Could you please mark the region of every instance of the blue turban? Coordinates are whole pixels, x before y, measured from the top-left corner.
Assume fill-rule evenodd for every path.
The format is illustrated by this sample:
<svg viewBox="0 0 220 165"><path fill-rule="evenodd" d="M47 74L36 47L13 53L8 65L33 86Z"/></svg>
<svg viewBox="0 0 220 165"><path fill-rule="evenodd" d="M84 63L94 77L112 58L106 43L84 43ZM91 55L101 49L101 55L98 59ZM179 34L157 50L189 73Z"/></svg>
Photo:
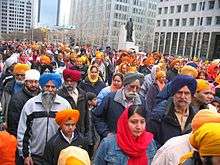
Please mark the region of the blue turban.
<svg viewBox="0 0 220 165"><path fill-rule="evenodd" d="M183 87L186 86L188 87L191 93L191 95L194 95L196 91L197 86L197 82L196 79L191 76L185 75L177 75L172 81L167 84L161 92L159 92L156 98L156 103L158 103L164 100L167 100L168 98L173 96L178 91Z"/></svg>
<svg viewBox="0 0 220 165"><path fill-rule="evenodd" d="M198 65L194 62L190 62L185 65L187 65L191 66L195 68L198 68Z"/></svg>
<svg viewBox="0 0 220 165"><path fill-rule="evenodd" d="M48 81L52 81L56 87L58 89L62 84L61 76L59 74L55 73L45 73L41 75L40 78L39 83L42 89L48 82Z"/></svg>

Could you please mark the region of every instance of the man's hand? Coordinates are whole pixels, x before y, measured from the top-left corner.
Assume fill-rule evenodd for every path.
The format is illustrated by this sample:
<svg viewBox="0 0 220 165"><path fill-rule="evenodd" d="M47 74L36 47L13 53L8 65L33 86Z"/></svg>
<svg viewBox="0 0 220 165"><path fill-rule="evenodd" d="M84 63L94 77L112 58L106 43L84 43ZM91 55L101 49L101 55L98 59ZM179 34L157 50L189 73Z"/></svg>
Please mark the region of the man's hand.
<svg viewBox="0 0 220 165"><path fill-rule="evenodd" d="M33 161L31 157L31 156L27 157L26 157L24 161L24 165L34 165Z"/></svg>

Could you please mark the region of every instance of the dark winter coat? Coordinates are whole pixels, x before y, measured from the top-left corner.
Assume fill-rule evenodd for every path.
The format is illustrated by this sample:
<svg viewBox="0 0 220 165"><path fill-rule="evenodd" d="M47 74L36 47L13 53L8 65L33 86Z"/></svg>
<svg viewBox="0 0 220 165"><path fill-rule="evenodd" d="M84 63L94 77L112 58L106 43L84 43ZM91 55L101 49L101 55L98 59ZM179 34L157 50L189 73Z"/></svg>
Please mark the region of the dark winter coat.
<svg viewBox="0 0 220 165"><path fill-rule="evenodd" d="M102 138L106 137L108 133L114 133L116 132L117 122L118 119L121 114L124 110L126 106L124 102L124 100L121 95L122 91L120 90L115 93L116 92L112 92L107 96L105 97L100 105L95 109L92 112L93 121L96 129L98 133L101 137ZM144 98L140 96L137 102L135 103L138 105L143 105L145 110L147 111L147 109Z"/></svg>
<svg viewBox="0 0 220 165"><path fill-rule="evenodd" d="M85 149L87 149L87 145L86 147L84 139L76 129L74 132L74 137L71 143L68 143L63 136L60 131L59 129L56 134L47 142L44 153L44 157L45 165L57 165L58 160L60 152L64 149L70 146L76 146Z"/></svg>
<svg viewBox="0 0 220 165"><path fill-rule="evenodd" d="M167 72L167 78L168 82L172 81L178 74L178 70L177 70L173 68L174 69L169 69Z"/></svg>
<svg viewBox="0 0 220 165"><path fill-rule="evenodd" d="M24 105L28 100L34 96L34 95L25 88L23 88L22 91L19 92L13 95L10 101L8 108L7 124L7 128L8 132L15 136L17 136L17 130L20 117L21 112Z"/></svg>
<svg viewBox="0 0 220 165"><path fill-rule="evenodd" d="M87 77L83 82L80 83L79 87L85 91L87 92L91 92L96 94L97 96L101 90L105 87L106 87L105 83L103 81L99 80L94 84L89 81Z"/></svg>
<svg viewBox="0 0 220 165"><path fill-rule="evenodd" d="M153 133L155 141L157 141L159 146L163 145L166 141L173 137L182 135L191 132L191 122L195 114L195 113L191 106L190 107L189 111L189 115L186 122L184 130L182 131L179 123L174 111L174 104L172 99L168 100L166 100L157 105L153 110L150 117L149 124L149 131Z"/></svg>
<svg viewBox="0 0 220 165"><path fill-rule="evenodd" d="M69 94L66 88L64 87L63 87L58 91L58 95L64 98L70 103L72 108L80 111L80 118L77 124L77 128L84 136L88 131L89 126L89 122L88 117L89 119L88 112L87 101L86 96L86 92L81 89L77 87L77 89L79 93L77 101L77 105L71 96Z"/></svg>
<svg viewBox="0 0 220 165"><path fill-rule="evenodd" d="M152 83L154 84L150 85L146 95L146 104L149 112L151 112L155 106L156 104L156 97L160 91L159 92L159 88L157 84L156 83Z"/></svg>

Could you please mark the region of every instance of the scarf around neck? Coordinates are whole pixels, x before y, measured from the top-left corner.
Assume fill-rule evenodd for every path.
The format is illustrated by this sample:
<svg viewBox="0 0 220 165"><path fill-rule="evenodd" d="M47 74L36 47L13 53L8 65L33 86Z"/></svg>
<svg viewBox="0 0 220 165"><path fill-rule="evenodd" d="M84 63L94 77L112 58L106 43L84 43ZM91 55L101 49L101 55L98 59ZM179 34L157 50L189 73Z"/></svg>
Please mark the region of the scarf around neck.
<svg viewBox="0 0 220 165"><path fill-rule="evenodd" d="M147 165L148 163L148 158L146 153L148 145L150 144L153 138L153 136L150 132L144 131L139 137L135 138L132 134L128 127L128 108L125 109L125 110L118 119L117 128L116 140L119 147L123 152L124 153L129 157L128 161L128 165Z"/></svg>

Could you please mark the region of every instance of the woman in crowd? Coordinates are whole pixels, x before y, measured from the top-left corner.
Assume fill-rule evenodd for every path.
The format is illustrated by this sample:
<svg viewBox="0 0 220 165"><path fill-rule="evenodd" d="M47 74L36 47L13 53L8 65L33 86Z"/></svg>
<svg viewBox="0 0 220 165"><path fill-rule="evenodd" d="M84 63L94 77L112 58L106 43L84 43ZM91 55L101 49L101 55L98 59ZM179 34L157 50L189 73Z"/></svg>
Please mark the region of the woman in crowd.
<svg viewBox="0 0 220 165"><path fill-rule="evenodd" d="M111 135L104 138L99 147L97 151L96 155L94 159L94 165L106 165L110 164L119 165L126 165L124 164L133 165L145 165L150 164L156 151L155 144L153 140L153 135L149 132L146 131L146 121L145 117L146 115L143 107L138 105L132 105L128 108L126 108L119 118L117 125L117 131L116 135Z"/></svg>
<svg viewBox="0 0 220 165"><path fill-rule="evenodd" d="M80 82L80 88L87 92L91 92L96 94L97 96L101 90L105 87L105 84L101 79L99 75L99 70L97 66L92 66L94 65L90 66L88 70L88 74L85 79L81 84Z"/></svg>
<svg viewBox="0 0 220 165"><path fill-rule="evenodd" d="M111 92L115 92L120 89L122 88L123 82L123 75L121 73L117 73L115 74L114 74L112 79L112 83L111 85L106 87L101 90L97 97L97 104L99 105L105 96L106 96Z"/></svg>

